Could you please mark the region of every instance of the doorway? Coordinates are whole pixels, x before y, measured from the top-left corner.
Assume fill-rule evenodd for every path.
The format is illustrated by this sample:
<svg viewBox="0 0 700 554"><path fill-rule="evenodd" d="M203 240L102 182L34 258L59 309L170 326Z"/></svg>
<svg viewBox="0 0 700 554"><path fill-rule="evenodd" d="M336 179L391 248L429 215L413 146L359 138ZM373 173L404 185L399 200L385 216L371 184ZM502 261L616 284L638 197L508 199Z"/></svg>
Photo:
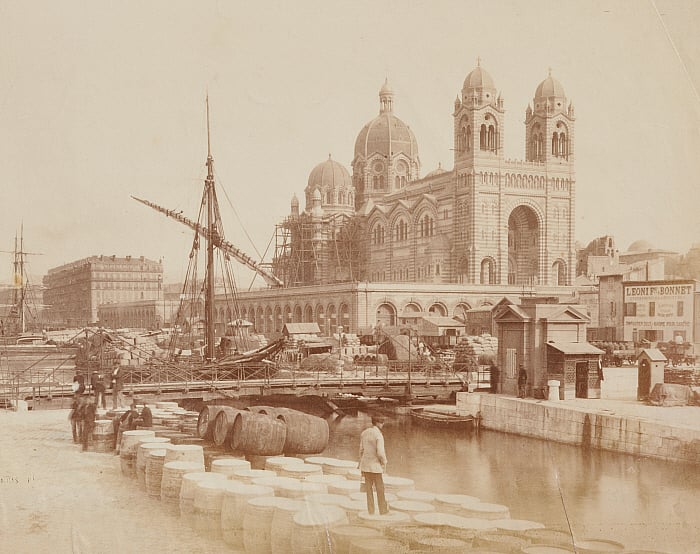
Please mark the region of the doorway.
<svg viewBox="0 0 700 554"><path fill-rule="evenodd" d="M651 368L649 360L643 358L639 361L638 368L638 385L637 400L642 401L648 399L651 387Z"/></svg>
<svg viewBox="0 0 700 554"><path fill-rule="evenodd" d="M588 362L584 361L582 362L576 362L576 398L588 398Z"/></svg>

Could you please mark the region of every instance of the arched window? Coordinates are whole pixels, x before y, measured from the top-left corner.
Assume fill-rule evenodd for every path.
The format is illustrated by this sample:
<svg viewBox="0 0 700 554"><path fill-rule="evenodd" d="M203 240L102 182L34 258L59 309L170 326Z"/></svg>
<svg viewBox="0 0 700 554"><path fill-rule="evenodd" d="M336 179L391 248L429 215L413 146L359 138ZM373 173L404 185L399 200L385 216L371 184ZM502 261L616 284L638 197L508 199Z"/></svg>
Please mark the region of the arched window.
<svg viewBox="0 0 700 554"><path fill-rule="evenodd" d="M472 129L470 125L467 126L466 137L466 151L470 151L471 147L472 135Z"/></svg>
<svg viewBox="0 0 700 554"><path fill-rule="evenodd" d="M559 144L558 133L554 132L552 136L551 147L551 154L554 156L558 156L559 152Z"/></svg>
<svg viewBox="0 0 700 554"><path fill-rule="evenodd" d="M480 282L482 284L495 284L495 269L493 260L489 258L485 258L481 263Z"/></svg>
<svg viewBox="0 0 700 554"><path fill-rule="evenodd" d="M486 150L487 148L487 128L485 124L482 124L480 130L480 149L482 150Z"/></svg>
<svg viewBox="0 0 700 554"><path fill-rule="evenodd" d="M562 132L559 136L559 155L564 158L567 158L568 154L567 147L566 134Z"/></svg>
<svg viewBox="0 0 700 554"><path fill-rule="evenodd" d="M562 286L566 285L566 264L561 260L556 260L552 266L552 285L557 286Z"/></svg>
<svg viewBox="0 0 700 554"><path fill-rule="evenodd" d="M395 227L395 231L394 235L396 242L401 242L407 240L408 236L408 224L404 219L400 219L397 223Z"/></svg>
<svg viewBox="0 0 700 554"><path fill-rule="evenodd" d="M332 204L332 194L329 190L326 194L326 203L328 204Z"/></svg>
<svg viewBox="0 0 700 554"><path fill-rule="evenodd" d="M496 136L495 129L493 125L488 126L488 150L495 151L496 149Z"/></svg>

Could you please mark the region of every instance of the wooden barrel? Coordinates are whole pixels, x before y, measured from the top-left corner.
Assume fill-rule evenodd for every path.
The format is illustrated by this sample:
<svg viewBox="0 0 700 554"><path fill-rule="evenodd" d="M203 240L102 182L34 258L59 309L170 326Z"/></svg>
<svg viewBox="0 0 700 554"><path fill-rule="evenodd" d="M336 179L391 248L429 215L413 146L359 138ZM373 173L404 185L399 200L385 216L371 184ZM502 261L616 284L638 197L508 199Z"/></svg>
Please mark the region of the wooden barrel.
<svg viewBox="0 0 700 554"><path fill-rule="evenodd" d="M387 538L379 537L377 538L365 538L352 540L350 544L349 554L403 554L408 553L408 547L404 544L398 541Z"/></svg>
<svg viewBox="0 0 700 554"><path fill-rule="evenodd" d="M320 494L326 492L326 486L322 484L295 480L296 482L282 485L280 492L280 496L295 499L301 499L310 494Z"/></svg>
<svg viewBox="0 0 700 554"><path fill-rule="evenodd" d="M225 487L229 483L224 477L220 480L214 479L205 479L196 482L194 496L194 526L195 530L204 535L210 537L221 538L222 531L221 520L221 513L223 502Z"/></svg>
<svg viewBox="0 0 700 554"><path fill-rule="evenodd" d="M544 524L537 522L526 520L505 518L491 521L499 533L510 534L524 538L526 538L530 541L526 534L527 531L541 529L545 528Z"/></svg>
<svg viewBox="0 0 700 554"><path fill-rule="evenodd" d="M180 489L179 503L180 517L191 527L195 527L195 519L194 500L197 483L204 480L219 480L226 481L226 476L222 474L207 472L194 472L183 474Z"/></svg>
<svg viewBox="0 0 700 554"><path fill-rule="evenodd" d="M397 476L387 475L385 474L383 477L384 487L387 492L397 493L403 490L413 490L415 487L415 482L411 479Z"/></svg>
<svg viewBox="0 0 700 554"><path fill-rule="evenodd" d="M351 542L361 539L379 538L382 536L380 531L374 528L357 525L340 525L330 529L330 534L332 550L333 554L349 554Z"/></svg>
<svg viewBox="0 0 700 554"><path fill-rule="evenodd" d="M261 413L266 415L270 415L277 416L277 411L281 408L271 406L257 405L255 406L248 406L247 410L254 413Z"/></svg>
<svg viewBox="0 0 700 554"><path fill-rule="evenodd" d="M243 519L243 544L246 552L264 554L271 554L272 550L271 543L271 528L275 505L280 504L280 499L273 496L267 497L255 497L248 500L245 509Z"/></svg>
<svg viewBox="0 0 700 554"><path fill-rule="evenodd" d="M434 502L438 511L452 513L458 515L462 515L462 505L469 503L479 503L480 499L476 497L462 494L437 494Z"/></svg>
<svg viewBox="0 0 700 554"><path fill-rule="evenodd" d="M232 472L229 479L247 484L252 484L254 480L263 477L272 477L276 476L276 473L270 470L254 469L239 469Z"/></svg>
<svg viewBox="0 0 700 554"><path fill-rule="evenodd" d="M349 494L350 499L355 500L366 500L366 492L355 491ZM385 499L388 503L393 501L398 500L397 494L391 493L385 493Z"/></svg>
<svg viewBox="0 0 700 554"><path fill-rule="evenodd" d="M302 462L298 464L289 464L281 468L278 472L279 475L291 477L299 479L306 479L306 478L314 475L323 476L322 467L314 464L307 464Z"/></svg>
<svg viewBox="0 0 700 554"><path fill-rule="evenodd" d="M284 453L303 454L315 454L323 452L328 447L329 437L329 426L325 419L295 410L287 409L282 409L277 412L277 418L286 424L286 434L284 448Z"/></svg>
<svg viewBox="0 0 700 554"><path fill-rule="evenodd" d="M324 462L322 466L324 474L331 474L346 475L350 469L356 469L359 463L355 461L331 458L327 458Z"/></svg>
<svg viewBox="0 0 700 554"><path fill-rule="evenodd" d="M93 433L95 451L106 453L111 452L114 448L114 426L112 420L106 419L99 419L95 421L95 427Z"/></svg>
<svg viewBox="0 0 700 554"><path fill-rule="evenodd" d="M315 493L309 494L304 497L305 501L312 503L324 505L330 505L341 506L344 501L349 500L346 496L337 494L321 493Z"/></svg>
<svg viewBox="0 0 700 554"><path fill-rule="evenodd" d="M331 482L327 484L327 489L329 493L335 494L339 494L350 495L351 493L360 492L361 482L357 481L344 480L344 481Z"/></svg>
<svg viewBox="0 0 700 554"><path fill-rule="evenodd" d="M506 505L478 502L480 503L470 503L462 504L460 508L462 516L492 520L498 520L510 517L509 509Z"/></svg>
<svg viewBox="0 0 700 554"><path fill-rule="evenodd" d="M160 450L148 450L146 458L145 482L147 494L151 497L160 499L161 493L162 470L166 453L164 449Z"/></svg>
<svg viewBox="0 0 700 554"><path fill-rule="evenodd" d="M329 531L334 527L348 524L347 517L344 510L336 506L311 504L304 510L296 513L293 518L293 525L291 539L291 554L332 554L332 546L327 539Z"/></svg>
<svg viewBox="0 0 700 554"><path fill-rule="evenodd" d="M280 498L274 509L271 527L271 548L272 554L288 554L290 550L290 546L293 524L293 518L296 513L305 509L307 505L302 501L284 498Z"/></svg>
<svg viewBox="0 0 700 554"><path fill-rule="evenodd" d="M446 554L462 554L471 551L471 549L468 543L459 539L447 537L441 537L424 537L417 539L414 543L416 550L425 550L431 552Z"/></svg>
<svg viewBox="0 0 700 554"><path fill-rule="evenodd" d="M135 466L136 450L138 446L140 438L147 437L152 437L156 434L151 430L132 430L123 432L119 449L120 455L120 462L122 474L132 478L136 478L136 470Z"/></svg>
<svg viewBox="0 0 700 554"><path fill-rule="evenodd" d="M243 546L244 535L243 520L245 512L246 504L251 498L267 496L274 496L274 491L271 487L233 482L229 481L224 487L223 500L221 510L221 524L222 536L225 542L231 546L238 548Z"/></svg>
<svg viewBox="0 0 700 554"><path fill-rule="evenodd" d="M321 484L305 482L293 478L280 476L268 477L257 478L252 481L253 484L272 487L275 492L275 496L297 499L304 498L307 494L324 493L324 486Z"/></svg>
<svg viewBox="0 0 700 554"><path fill-rule="evenodd" d="M286 435L286 427L284 423L267 415L241 411L236 415L231 436L231 445L233 450L258 455L268 455L273 456L282 454Z"/></svg>
<svg viewBox="0 0 700 554"><path fill-rule="evenodd" d="M389 527L402 523L410 522L411 516L404 512L391 511L386 514L370 514L365 511L358 513L358 517L362 524L382 530Z"/></svg>
<svg viewBox="0 0 700 554"><path fill-rule="evenodd" d="M428 492L415 490L399 490L396 494L397 497L402 500L410 500L431 503L435 502L436 494Z"/></svg>
<svg viewBox="0 0 700 554"><path fill-rule="evenodd" d="M195 462L179 461L166 461L163 466L161 485L161 501L171 513L175 514L179 513L179 501L182 478L185 473L204 472L203 463L201 464Z"/></svg>
<svg viewBox="0 0 700 554"><path fill-rule="evenodd" d="M279 474L281 470L287 466L291 466L304 465L304 461L303 459L291 456L271 456L265 458L264 469L275 471Z"/></svg>
<svg viewBox="0 0 700 554"><path fill-rule="evenodd" d="M317 456L307 456L303 458L305 463L313 464L318 465L322 467L325 462L329 460L334 459L333 458Z"/></svg>
<svg viewBox="0 0 700 554"><path fill-rule="evenodd" d="M267 486L273 488L275 492L275 496L279 495L278 493L283 484L299 483L299 481L292 478L279 476L275 475L276 476L265 476L256 478L252 480L252 484L256 485Z"/></svg>
<svg viewBox="0 0 700 554"><path fill-rule="evenodd" d="M407 513L411 515L421 513L434 512L436 507L432 504L424 502L412 500L397 500L389 503L391 509Z"/></svg>
<svg viewBox="0 0 700 554"><path fill-rule="evenodd" d="M214 405L210 405L202 408L202 409L199 413L197 423L197 433L198 437L208 440L212 440L213 425L215 418L218 413L224 406Z"/></svg>
<svg viewBox="0 0 700 554"><path fill-rule="evenodd" d="M612 540L595 538L586 538L584 539L575 541L574 545L577 552L583 554L609 554L622 552L626 549L623 544Z"/></svg>
<svg viewBox="0 0 700 554"><path fill-rule="evenodd" d="M418 538L431 537L436 537L440 535L438 528L412 523L406 523L391 526L386 528L384 532L387 537L397 540L409 546L409 548L415 547L415 542Z"/></svg>
<svg viewBox="0 0 700 554"><path fill-rule="evenodd" d="M561 545L556 545L537 544L524 547L520 552L520 554L569 554L575 552L574 548L572 547ZM645 554L654 554L652 551ZM635 554L631 552L627 554Z"/></svg>
<svg viewBox="0 0 700 554"><path fill-rule="evenodd" d="M211 472L216 473L220 473L230 477L236 470L243 469L250 469L250 462L244 459L227 457L228 458L218 458L211 461Z"/></svg>
<svg viewBox="0 0 700 554"><path fill-rule="evenodd" d="M305 464L313 467L317 467L319 472L308 475L303 478L305 481L317 483L325 485L327 489L327 485L334 482L345 481L345 477L341 475L326 475L322 474L322 467L312 464Z"/></svg>
<svg viewBox="0 0 700 554"><path fill-rule="evenodd" d="M183 462L192 462L200 464L204 469L204 455L202 446L196 445L171 445L166 450L166 458L165 463L180 461Z"/></svg>
<svg viewBox="0 0 700 554"><path fill-rule="evenodd" d="M240 410L227 406L222 406L214 418L212 434L212 441L218 446L223 446L230 443L230 437L235 419Z"/></svg>
<svg viewBox="0 0 700 554"><path fill-rule="evenodd" d="M164 449L167 450L168 439L161 439L157 437L150 437L144 440L149 441L147 442L140 442L136 451L135 468L137 479L140 484L145 487L146 455L148 450L160 450ZM151 441L158 441L156 442L150 442Z"/></svg>
<svg viewBox="0 0 700 554"><path fill-rule="evenodd" d="M498 552L519 552L522 548L530 545L529 540L509 534L491 533L483 533L476 535L473 541L473 547L485 550L490 550Z"/></svg>
<svg viewBox="0 0 700 554"><path fill-rule="evenodd" d="M359 517L359 514L367 511L367 506L366 497L361 500L355 500L345 496L345 500L340 505L346 512L349 522L353 525L361 525L362 523Z"/></svg>
<svg viewBox="0 0 700 554"><path fill-rule="evenodd" d="M573 542L571 533L560 530L550 529L544 528L546 529L533 529L524 531L524 536L530 540L534 544L541 544L562 546L573 547Z"/></svg>

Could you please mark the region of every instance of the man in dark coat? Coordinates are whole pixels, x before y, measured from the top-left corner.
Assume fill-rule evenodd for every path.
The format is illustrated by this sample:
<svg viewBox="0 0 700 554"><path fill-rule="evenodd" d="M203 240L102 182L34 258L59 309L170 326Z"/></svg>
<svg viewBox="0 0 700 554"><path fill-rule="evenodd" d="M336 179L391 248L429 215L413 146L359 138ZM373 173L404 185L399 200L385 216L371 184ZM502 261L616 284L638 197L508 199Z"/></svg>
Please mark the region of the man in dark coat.
<svg viewBox="0 0 700 554"><path fill-rule="evenodd" d="M91 438L95 427L96 406L93 395L87 397L83 413L82 442L82 450L83 452L87 451L89 442Z"/></svg>
<svg viewBox="0 0 700 554"><path fill-rule="evenodd" d="M524 365L520 365L518 376L518 398L525 398L527 394L527 384L528 378L527 373L523 366Z"/></svg>
<svg viewBox="0 0 700 554"><path fill-rule="evenodd" d="M106 410L106 389L104 381L104 376L100 374L95 370L92 374L91 385L92 383L92 389L95 395L95 401L98 406L101 404L102 408Z"/></svg>
<svg viewBox="0 0 700 554"><path fill-rule="evenodd" d="M490 387L491 393L498 393L498 387L500 380L500 371L498 367L497 367L493 362L490 367Z"/></svg>

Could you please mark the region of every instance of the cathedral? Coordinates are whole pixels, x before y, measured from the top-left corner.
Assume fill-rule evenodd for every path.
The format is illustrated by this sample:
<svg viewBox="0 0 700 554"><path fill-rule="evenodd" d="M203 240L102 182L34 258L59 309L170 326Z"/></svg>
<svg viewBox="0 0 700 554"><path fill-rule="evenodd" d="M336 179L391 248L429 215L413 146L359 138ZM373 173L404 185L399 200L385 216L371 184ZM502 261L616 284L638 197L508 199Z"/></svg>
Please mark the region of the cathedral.
<svg viewBox="0 0 700 554"><path fill-rule="evenodd" d="M479 63L466 77L453 106L454 161L451 171L440 167L422 176L418 142L410 127L395 115L394 91L386 81L379 91L379 114L361 128L355 142L351 171L330 157L312 169L305 192L303 211L296 196L292 198L290 215L278 225L273 270L288 287L352 282L540 286L570 286L575 276L574 222L575 218L574 107L567 99L563 87L551 74L536 87L532 103L525 108L525 160L504 159L504 100L491 77Z"/></svg>

